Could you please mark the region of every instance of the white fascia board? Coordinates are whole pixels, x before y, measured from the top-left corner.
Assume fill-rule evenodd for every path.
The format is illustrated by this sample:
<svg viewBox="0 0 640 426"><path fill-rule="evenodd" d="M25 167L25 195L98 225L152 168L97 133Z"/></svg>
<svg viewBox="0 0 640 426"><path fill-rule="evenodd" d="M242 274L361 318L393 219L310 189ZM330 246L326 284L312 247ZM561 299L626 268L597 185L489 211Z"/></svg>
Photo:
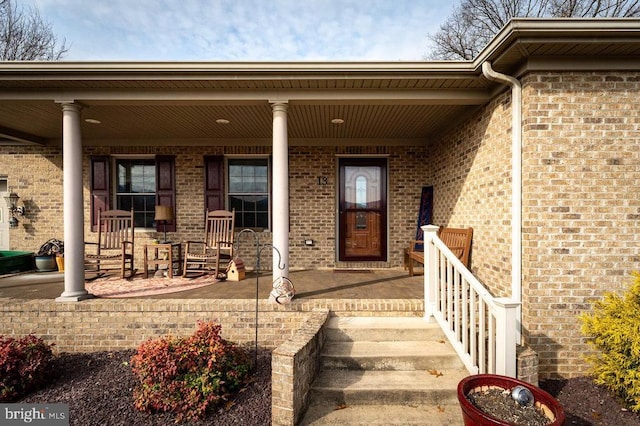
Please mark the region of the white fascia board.
<svg viewBox="0 0 640 426"><path fill-rule="evenodd" d="M505 25L478 55L473 62L475 69L481 69L483 62L490 60L494 62L504 51L508 49L515 40L541 44L550 43L592 43L600 41L610 42L614 41L623 43L627 42L640 43L640 18L513 18Z"/></svg>
<svg viewBox="0 0 640 426"><path fill-rule="evenodd" d="M413 73L424 76L424 73L447 73L473 72L472 61L452 61L390 62L386 61L374 62L209 62L205 61L197 62L103 62L79 61L75 62L11 61L9 62L0 62L0 74L20 73L19 78L27 78L32 75L48 74L52 77L68 74L69 78L77 79L94 78L103 72L108 79L125 79L133 77L140 78L145 75L149 78L166 79L168 74L175 74L175 77L182 78L190 74L206 75L215 79L217 73L222 79L228 79L230 74L239 73L245 78L254 75L270 74L274 77L301 74L307 79L315 73L325 77L333 75L329 78L348 77L352 72L360 78L364 75L397 77L402 74Z"/></svg>
<svg viewBox="0 0 640 426"><path fill-rule="evenodd" d="M85 102L92 105L118 103L142 104L163 102L167 104L194 103L245 103L268 102L274 99L286 99L290 102L315 103L321 104L325 102L348 104L388 103L399 104L475 105L488 102L489 92L483 89L338 89L317 89L267 90L263 89L187 90L145 90L111 90L8 90L0 92L0 100L51 100L57 102L63 102L72 99L81 103Z"/></svg>

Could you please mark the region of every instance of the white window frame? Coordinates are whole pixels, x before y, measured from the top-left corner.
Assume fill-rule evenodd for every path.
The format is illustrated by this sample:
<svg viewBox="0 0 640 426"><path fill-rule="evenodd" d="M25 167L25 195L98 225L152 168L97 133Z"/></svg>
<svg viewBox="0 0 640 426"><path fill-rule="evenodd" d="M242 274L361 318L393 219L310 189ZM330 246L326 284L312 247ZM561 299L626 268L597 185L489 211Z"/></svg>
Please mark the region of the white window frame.
<svg viewBox="0 0 640 426"><path fill-rule="evenodd" d="M249 155L232 155L228 156L225 156L225 204L230 211L232 207L231 206L230 197L233 195L267 195L267 227L253 227L245 226L236 219L235 228L247 228L257 230L270 230L271 226L272 194L272 184L271 161L269 156L265 155L259 155L255 156ZM230 162L246 160L248 161L255 160L262 160L266 162L267 170L267 193L246 193L230 192ZM236 211L236 218L240 216L243 213Z"/></svg>
<svg viewBox="0 0 640 426"><path fill-rule="evenodd" d="M154 196L154 205L152 206L152 210L147 209L145 212L155 214L155 206L156 192L155 188L157 185L155 181L157 179L156 172L156 157L152 155L111 155L112 161L113 196L114 204L116 209L123 209L119 204L119 196L121 195L125 196L130 194L133 196ZM123 193L119 191L118 178L119 180L118 171L118 161L154 161L154 193ZM151 226L140 226L136 225L136 231L143 230L156 230L155 221L151 221ZM140 210L134 210L134 215Z"/></svg>

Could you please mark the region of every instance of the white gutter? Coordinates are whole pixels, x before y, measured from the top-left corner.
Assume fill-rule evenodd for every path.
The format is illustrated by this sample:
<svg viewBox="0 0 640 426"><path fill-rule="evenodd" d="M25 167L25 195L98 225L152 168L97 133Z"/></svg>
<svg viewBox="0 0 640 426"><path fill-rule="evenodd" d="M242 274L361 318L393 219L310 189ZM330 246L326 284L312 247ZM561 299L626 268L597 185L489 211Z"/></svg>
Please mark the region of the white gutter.
<svg viewBox="0 0 640 426"><path fill-rule="evenodd" d="M511 298L517 302L522 303L522 86L517 78L496 72L492 67L490 61L484 61L482 65L482 70L485 77L491 80L500 82L511 86L512 100L512 196L511 229L512 251L511 255L512 265L511 290ZM517 344L521 344L522 324L522 309L520 305L516 315Z"/></svg>

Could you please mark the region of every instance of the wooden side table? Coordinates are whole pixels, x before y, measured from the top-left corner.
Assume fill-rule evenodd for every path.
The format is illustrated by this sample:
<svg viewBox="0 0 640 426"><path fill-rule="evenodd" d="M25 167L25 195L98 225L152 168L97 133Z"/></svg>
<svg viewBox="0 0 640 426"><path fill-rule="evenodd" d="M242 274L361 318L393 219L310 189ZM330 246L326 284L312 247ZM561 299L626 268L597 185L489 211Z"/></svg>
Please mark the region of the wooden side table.
<svg viewBox="0 0 640 426"><path fill-rule="evenodd" d="M168 276L173 279L174 264L178 264L176 269L180 270L181 266L181 243L169 243L149 244L145 244L144 249L144 279L148 278L148 273L149 267L153 267L156 272L159 266L163 265L167 266Z"/></svg>

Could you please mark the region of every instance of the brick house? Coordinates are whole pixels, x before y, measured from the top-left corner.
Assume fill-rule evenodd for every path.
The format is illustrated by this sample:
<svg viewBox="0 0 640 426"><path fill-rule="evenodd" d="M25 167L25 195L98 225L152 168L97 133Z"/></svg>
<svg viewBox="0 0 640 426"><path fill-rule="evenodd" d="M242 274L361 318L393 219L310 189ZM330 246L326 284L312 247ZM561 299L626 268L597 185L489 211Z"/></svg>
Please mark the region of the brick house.
<svg viewBox="0 0 640 426"><path fill-rule="evenodd" d="M433 222L438 225L474 227L471 270L494 295L522 300L522 339L539 354L541 377L584 374L582 354L586 350L577 318L608 290L623 291L632 271L640 269L638 226L640 221L640 103L640 19L557 20L519 18L510 22L473 62L313 63L118 63L112 62L0 63L0 191L16 191L27 211L16 228L0 227L0 249L34 251L50 237L66 240L65 300L82 300L84 287L81 252L83 238L90 239L97 207L135 208L139 222L136 240L138 262L144 243L158 237L152 209L160 197L175 207L176 220L167 227L171 240L193 239L201 233L206 208L236 208L238 227L258 229L282 251L290 268L401 268L403 249L414 235L422 186L434 186Z"/></svg>

